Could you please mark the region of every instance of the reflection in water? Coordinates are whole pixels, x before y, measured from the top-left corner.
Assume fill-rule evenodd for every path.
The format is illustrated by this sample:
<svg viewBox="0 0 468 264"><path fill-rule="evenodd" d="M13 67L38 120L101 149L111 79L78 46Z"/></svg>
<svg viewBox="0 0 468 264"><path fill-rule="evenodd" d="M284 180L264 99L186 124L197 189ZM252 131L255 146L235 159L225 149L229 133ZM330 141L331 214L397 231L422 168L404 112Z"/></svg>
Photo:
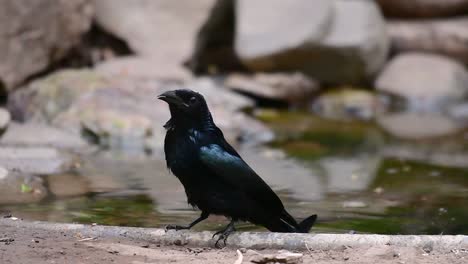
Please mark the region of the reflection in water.
<svg viewBox="0 0 468 264"><path fill-rule="evenodd" d="M347 232L351 231L396 234L468 234L468 208L465 203L468 196L468 164L450 162L468 157L468 143L465 137L460 137L413 143L393 138L369 123L326 121L317 118L292 113L273 115L271 113L261 118L275 129L279 136L272 149L242 149L241 153L248 163L276 190L290 212L298 218L317 212L320 219L315 232ZM188 207L183 189L176 178L168 173L161 152L152 157L128 157L107 153L101 153L84 161L78 172L62 175L53 175L44 178L44 185L47 189L47 197L38 202L1 206L0 212L9 211L14 215L25 219L117 225L154 227L169 224L185 224L197 217L199 212ZM198 230L214 230L226 224L224 217L212 217L195 228ZM240 224L240 230L262 229L248 224ZM442 154L449 158L433 158Z"/></svg>

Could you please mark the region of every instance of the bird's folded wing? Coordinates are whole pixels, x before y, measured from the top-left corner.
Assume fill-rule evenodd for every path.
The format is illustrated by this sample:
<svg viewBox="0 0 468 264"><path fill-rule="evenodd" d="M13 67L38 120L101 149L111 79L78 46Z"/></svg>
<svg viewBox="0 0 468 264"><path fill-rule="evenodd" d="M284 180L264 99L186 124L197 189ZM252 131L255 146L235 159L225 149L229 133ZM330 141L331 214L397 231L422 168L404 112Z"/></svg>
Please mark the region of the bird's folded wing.
<svg viewBox="0 0 468 264"><path fill-rule="evenodd" d="M248 164L239 157L233 155L226 151L220 146L216 144L212 144L210 145L201 147L200 152L200 160L218 176L232 186L246 193L249 197L270 209L280 212L284 209L283 205L278 197L268 185L250 168Z"/></svg>

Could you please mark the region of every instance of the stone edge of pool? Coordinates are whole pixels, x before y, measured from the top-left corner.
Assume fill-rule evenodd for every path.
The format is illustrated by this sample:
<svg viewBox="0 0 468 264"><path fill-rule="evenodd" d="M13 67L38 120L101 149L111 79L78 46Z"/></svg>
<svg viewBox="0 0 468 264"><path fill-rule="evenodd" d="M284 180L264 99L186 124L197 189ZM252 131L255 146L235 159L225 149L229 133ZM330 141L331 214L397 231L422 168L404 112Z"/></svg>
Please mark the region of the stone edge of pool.
<svg viewBox="0 0 468 264"><path fill-rule="evenodd" d="M468 249L468 236L464 235L387 235L365 234L293 234L261 232L238 232L232 234L227 241L227 246L234 248L263 249L284 249L301 251L310 250L335 250L349 247L353 248L379 246L417 247L437 250ZM126 238L164 245L176 245L192 247L213 247L215 241L212 237L214 233L207 231L200 232L188 231L168 231L158 228L125 227L76 224L56 223L36 221L14 220L10 218L0 219L0 231L2 226L31 229L40 229L55 232L65 232L75 234L79 234L83 237L94 238Z"/></svg>

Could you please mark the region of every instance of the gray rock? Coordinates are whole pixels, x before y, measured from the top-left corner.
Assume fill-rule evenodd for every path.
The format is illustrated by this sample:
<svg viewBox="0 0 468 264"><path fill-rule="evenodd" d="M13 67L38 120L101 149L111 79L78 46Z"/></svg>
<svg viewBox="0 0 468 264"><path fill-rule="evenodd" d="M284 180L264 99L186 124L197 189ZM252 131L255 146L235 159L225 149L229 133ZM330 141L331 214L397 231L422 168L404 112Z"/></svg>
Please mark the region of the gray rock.
<svg viewBox="0 0 468 264"><path fill-rule="evenodd" d="M355 0L351 1L340 0L334 1L317 0L311 1L290 1L238 0L237 5L236 50L242 62L255 71L275 71L294 70L301 71L321 81L332 82L357 82L376 73L384 63L388 52L389 42L385 29L385 24L382 16L376 5L370 1Z"/></svg>
<svg viewBox="0 0 468 264"><path fill-rule="evenodd" d="M300 252L306 252L311 250L324 251L324 254L335 251L343 252L343 249L355 251L359 254L365 250L378 247L391 247L401 251L407 248L412 252L406 255L412 259L416 256L425 260L421 254L421 248L428 245L433 245L433 252L455 252L450 254L461 254L456 260L464 258L464 248L468 247L468 240L466 235L388 235L366 234L336 234L320 233L312 234L261 232L234 232L229 238L228 245L233 248L242 248L258 250L283 249ZM107 250L111 247L122 249L132 255L135 250L135 241L141 241L140 244L146 244L150 241L155 244L168 245L183 244L187 247L194 248L205 248L214 247L215 242L212 237L215 232L207 231L201 232L197 231L173 230L167 231L161 228L110 226L100 225L94 226L81 224L59 223L54 223L42 221L13 221L9 219L0 219L0 226L18 230L24 229L31 233L36 231L47 232L57 235L66 235L72 237L78 233L85 237L97 237L103 240L122 240L122 246L114 247L119 243L91 242L83 245ZM436 255L434 263L441 259L446 263L454 259ZM247 254L257 255L255 253L248 250ZM342 261L327 261L333 263L342 263ZM122 239L131 239L129 243ZM351 259L350 263L357 262ZM126 246L127 242L132 246ZM325 260L331 259L333 256ZM371 259L368 263L372 263Z"/></svg>
<svg viewBox="0 0 468 264"><path fill-rule="evenodd" d="M377 117L377 123L386 131L396 137L404 139L418 139L431 138L451 135L459 131L463 128L463 124L447 116L438 113L424 112L405 112L401 113L388 114Z"/></svg>
<svg viewBox="0 0 468 264"><path fill-rule="evenodd" d="M253 102L245 97L236 94L229 90L224 88L215 81L207 78L197 79L183 84L175 82L167 82L144 78L135 78L131 76L111 76L105 77L93 71L81 70L74 71L63 71L34 82L10 96L9 106L16 114L24 119L39 122L45 122L79 136L84 132L102 146L125 150L161 149L165 133L162 127L169 118L169 112L166 104L156 99L158 94L171 89L189 88L201 92L205 97L217 123L233 142L240 138L256 140L265 140L265 135L271 138L271 131L258 122L245 115L240 111L253 106Z"/></svg>
<svg viewBox="0 0 468 264"><path fill-rule="evenodd" d="M259 73L251 76L240 74L231 74L226 79L224 85L230 88L244 93L249 94L263 98L285 101L291 103L303 101L309 99L319 88L318 83L304 75L300 73Z"/></svg>
<svg viewBox="0 0 468 264"><path fill-rule="evenodd" d="M22 173L45 174L51 174L58 173L70 170L74 166L75 162L73 157L65 153L57 151L56 149L43 147L31 148L9 147L0 147L0 165L8 170Z"/></svg>
<svg viewBox="0 0 468 264"><path fill-rule="evenodd" d="M429 110L440 109L455 102L458 102L468 95L468 74L463 65L448 58L436 55L417 53L408 53L396 57L387 65L378 78L375 85L378 91L395 95L407 99L409 106L412 110L420 110L424 111Z"/></svg>
<svg viewBox="0 0 468 264"><path fill-rule="evenodd" d="M50 147L64 149L80 150L86 148L88 145L81 137L47 125L39 123L28 123L22 124L14 122L9 127L5 134L0 139L0 145L4 146L41 147Z"/></svg>
<svg viewBox="0 0 468 264"><path fill-rule="evenodd" d="M440 54L445 55L468 65L468 33L468 17L426 20L390 20L388 23L388 33L390 37L393 52L398 53L417 51Z"/></svg>
<svg viewBox="0 0 468 264"><path fill-rule="evenodd" d="M375 0L381 7L383 11L387 16L416 18L431 17L452 16L466 14L468 11L468 1L466 0L394 0Z"/></svg>
<svg viewBox="0 0 468 264"><path fill-rule="evenodd" d="M288 2L277 0L272 1L264 0L240 0L236 2L236 51L243 60L252 64L261 57L269 56L291 48L300 47L307 42L319 42L327 33L327 28L333 20L333 5L330 1L324 0L302 1Z"/></svg>
<svg viewBox="0 0 468 264"><path fill-rule="evenodd" d="M41 178L36 176L28 175L22 173L12 172L0 166L0 205L11 204L16 204L38 202L47 196L47 191Z"/></svg>
<svg viewBox="0 0 468 264"><path fill-rule="evenodd" d="M98 24L108 31L127 42L131 49L139 55L150 57L153 62L152 64L158 66L151 69L156 72L162 71L161 75L169 69L178 74L183 70L178 69L182 65L185 60L189 58L192 51L192 44L197 32L198 28L208 16L209 12L215 1L211 0L190 1L140 0L126 1L128 0L94 0L96 12L96 20Z"/></svg>
<svg viewBox="0 0 468 264"><path fill-rule="evenodd" d="M119 57L105 61L95 66L95 72L111 77L114 76L128 76L134 78L147 78L165 80L181 80L186 81L191 79L192 77L189 71L178 64L168 63L170 64L161 64L164 63L150 57L149 58L142 56L129 56L125 57Z"/></svg>
<svg viewBox="0 0 468 264"><path fill-rule="evenodd" d="M335 71L340 70L340 63L347 63L348 68L341 69L343 76L347 76L349 71L357 71L351 67L361 64L365 75L368 76L376 74L382 67L386 61L388 52L390 45L388 36L385 29L386 23L378 7L372 1L360 0L335 0L334 5L334 19L329 33L323 41L324 47L338 50L337 55L343 58L336 64L329 64L331 68L325 70ZM357 79L362 76L352 76Z"/></svg>
<svg viewBox="0 0 468 264"><path fill-rule="evenodd" d="M8 0L0 0L0 23L0 83L3 82L9 91L30 76L43 70L52 63L62 58L68 50L79 42L82 35L89 30L93 13L93 9L88 0L72 0L68 1L40 0L35 1L21 0L14 1Z"/></svg>
<svg viewBox="0 0 468 264"><path fill-rule="evenodd" d="M11 117L10 113L6 109L0 108L0 135L5 131L9 124L10 123Z"/></svg>
<svg viewBox="0 0 468 264"><path fill-rule="evenodd" d="M108 84L108 79L90 70L62 70L32 82L11 94L8 99L8 107L11 112L14 119L49 123L56 118L56 116L65 111L81 96L87 92L91 91Z"/></svg>

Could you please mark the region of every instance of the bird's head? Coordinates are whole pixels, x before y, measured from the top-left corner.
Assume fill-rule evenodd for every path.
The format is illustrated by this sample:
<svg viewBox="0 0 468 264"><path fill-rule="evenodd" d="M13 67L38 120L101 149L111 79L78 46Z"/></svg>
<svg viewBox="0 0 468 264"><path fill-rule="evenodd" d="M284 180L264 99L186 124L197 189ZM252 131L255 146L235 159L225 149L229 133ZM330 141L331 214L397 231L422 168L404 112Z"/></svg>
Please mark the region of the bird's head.
<svg viewBox="0 0 468 264"><path fill-rule="evenodd" d="M183 123L187 125L202 125L207 122L212 122L212 118L205 100L202 95L194 91L186 89L180 89L165 92L158 96L158 100L159 99L168 103L170 109L172 121L176 123Z"/></svg>

